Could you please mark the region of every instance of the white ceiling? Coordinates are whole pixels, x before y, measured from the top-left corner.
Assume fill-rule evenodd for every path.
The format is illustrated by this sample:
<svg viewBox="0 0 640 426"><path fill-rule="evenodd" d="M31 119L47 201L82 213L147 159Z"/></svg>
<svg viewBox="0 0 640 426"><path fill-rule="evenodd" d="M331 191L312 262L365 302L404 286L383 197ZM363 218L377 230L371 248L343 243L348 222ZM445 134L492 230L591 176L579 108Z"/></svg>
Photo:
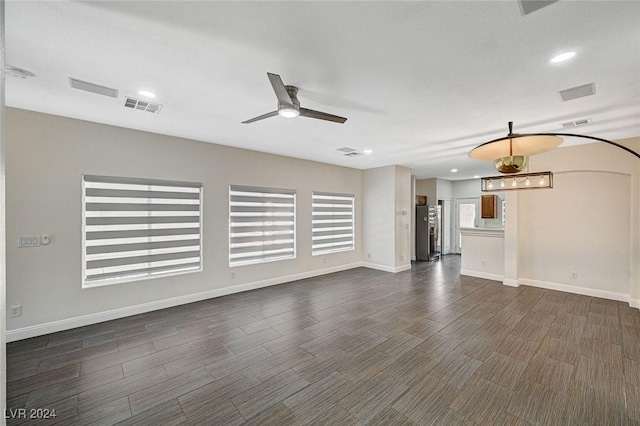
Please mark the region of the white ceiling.
<svg viewBox="0 0 640 426"><path fill-rule="evenodd" d="M514 120L516 133L564 131L559 123L590 117L594 123L567 131L613 139L640 136L640 1L564 1L563 0L523 17L516 1L416 2L185 2L173 1L84 2L12 1L6 2L6 63L32 71L37 77L26 79L6 77L6 102L9 106L187 138L362 169L397 164L410 167L418 178L436 177L458 179L495 174L490 163L467 159L467 152L479 143L507 134L507 121ZM301 106L348 117L344 125L304 118L288 119L277 117L247 125L240 122L276 109L276 99L265 73L279 73L285 84L298 86ZM123 95L138 97L141 89L153 90L164 107L158 115L123 108ZM120 90L117 100L69 88L68 76ZM596 95L562 103L557 91L594 82ZM373 154L350 158L335 150L342 147L373 150ZM559 64L549 64L550 57L567 50L578 51L572 60Z"/></svg>

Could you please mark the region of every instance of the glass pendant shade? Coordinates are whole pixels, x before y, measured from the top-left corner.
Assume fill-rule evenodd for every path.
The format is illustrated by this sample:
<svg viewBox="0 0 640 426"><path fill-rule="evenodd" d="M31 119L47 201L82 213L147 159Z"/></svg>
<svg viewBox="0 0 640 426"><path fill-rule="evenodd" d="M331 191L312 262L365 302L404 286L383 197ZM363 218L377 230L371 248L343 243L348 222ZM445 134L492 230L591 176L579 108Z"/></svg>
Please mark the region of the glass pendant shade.
<svg viewBox="0 0 640 426"><path fill-rule="evenodd" d="M510 174L517 173L521 172L525 170L528 164L528 156L520 155L513 156L507 156L499 158L494 161L495 167L499 172L506 174Z"/></svg>

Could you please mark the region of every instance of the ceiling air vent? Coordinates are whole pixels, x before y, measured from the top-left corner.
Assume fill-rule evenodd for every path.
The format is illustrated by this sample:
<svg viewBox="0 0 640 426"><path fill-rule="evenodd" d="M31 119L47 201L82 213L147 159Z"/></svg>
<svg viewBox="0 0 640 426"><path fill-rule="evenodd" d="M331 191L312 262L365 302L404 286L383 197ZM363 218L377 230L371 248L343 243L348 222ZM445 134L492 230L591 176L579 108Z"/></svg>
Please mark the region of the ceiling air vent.
<svg viewBox="0 0 640 426"><path fill-rule="evenodd" d="M156 114L161 110L163 106L161 104L153 103L129 97L125 97L124 107L138 110L150 112Z"/></svg>
<svg viewBox="0 0 640 426"><path fill-rule="evenodd" d="M362 153L356 152L350 152L345 154L344 155L344 156L353 157L362 155Z"/></svg>
<svg viewBox="0 0 640 426"><path fill-rule="evenodd" d="M69 82L71 87L77 89L93 93L110 97L117 98L118 94L118 89L111 88L80 80L69 77Z"/></svg>
<svg viewBox="0 0 640 426"><path fill-rule="evenodd" d="M595 95L595 85L596 84L592 83L587 84L575 87L560 91L559 93L563 101L568 101L588 96Z"/></svg>
<svg viewBox="0 0 640 426"><path fill-rule="evenodd" d="M584 119L567 122L560 124L564 128L569 128L581 126L589 124L592 122L592 119L588 118Z"/></svg>
<svg viewBox="0 0 640 426"><path fill-rule="evenodd" d="M357 151L358 150L348 147L343 147L336 150L347 153L352 153Z"/></svg>
<svg viewBox="0 0 640 426"><path fill-rule="evenodd" d="M558 1L559 0L544 1L546 0L518 0L517 2L522 16L525 16L543 8Z"/></svg>
<svg viewBox="0 0 640 426"><path fill-rule="evenodd" d="M30 77L34 77L36 75L31 72L27 70L16 67L15 66L7 65L5 68L5 73L10 76L23 79L26 79Z"/></svg>

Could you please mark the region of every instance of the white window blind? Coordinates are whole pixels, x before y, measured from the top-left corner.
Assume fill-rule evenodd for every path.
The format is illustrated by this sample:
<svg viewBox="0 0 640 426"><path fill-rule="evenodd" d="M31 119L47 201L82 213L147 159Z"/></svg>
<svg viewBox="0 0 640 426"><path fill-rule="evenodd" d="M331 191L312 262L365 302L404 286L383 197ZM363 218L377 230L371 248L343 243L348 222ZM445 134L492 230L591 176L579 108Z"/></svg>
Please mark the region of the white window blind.
<svg viewBox="0 0 640 426"><path fill-rule="evenodd" d="M201 208L202 184L198 183L83 175L83 286L87 287L156 277L164 275L197 271L202 270L202 212Z"/></svg>
<svg viewBox="0 0 640 426"><path fill-rule="evenodd" d="M354 205L354 195L314 192L312 196L312 255L318 255L333 252L351 250L355 250Z"/></svg>
<svg viewBox="0 0 640 426"><path fill-rule="evenodd" d="M231 266L295 258L295 214L296 194L294 190L249 187L243 186L231 185L229 192L229 215L230 227L229 262Z"/></svg>

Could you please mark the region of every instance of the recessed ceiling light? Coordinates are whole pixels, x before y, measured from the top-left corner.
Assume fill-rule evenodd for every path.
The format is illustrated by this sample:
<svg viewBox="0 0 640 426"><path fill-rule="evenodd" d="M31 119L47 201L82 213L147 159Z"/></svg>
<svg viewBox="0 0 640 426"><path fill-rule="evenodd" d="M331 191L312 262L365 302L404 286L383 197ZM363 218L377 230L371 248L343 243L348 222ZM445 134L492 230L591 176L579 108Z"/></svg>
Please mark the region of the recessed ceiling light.
<svg viewBox="0 0 640 426"><path fill-rule="evenodd" d="M156 94L150 91L144 90L140 90L138 93L142 96L150 98L155 98L156 96Z"/></svg>
<svg viewBox="0 0 640 426"><path fill-rule="evenodd" d="M474 175L473 178L476 179L480 178L480 176L478 175Z"/></svg>
<svg viewBox="0 0 640 426"><path fill-rule="evenodd" d="M556 63L563 62L570 59L576 55L576 51L568 51L570 52L565 52L553 57L550 61L552 63Z"/></svg>
<svg viewBox="0 0 640 426"><path fill-rule="evenodd" d="M457 171L459 170L455 168L450 170L453 174L454 173L459 172Z"/></svg>
<svg viewBox="0 0 640 426"><path fill-rule="evenodd" d="M362 153L367 154L371 154L373 151L370 149L366 149L362 151L364 152Z"/></svg>

